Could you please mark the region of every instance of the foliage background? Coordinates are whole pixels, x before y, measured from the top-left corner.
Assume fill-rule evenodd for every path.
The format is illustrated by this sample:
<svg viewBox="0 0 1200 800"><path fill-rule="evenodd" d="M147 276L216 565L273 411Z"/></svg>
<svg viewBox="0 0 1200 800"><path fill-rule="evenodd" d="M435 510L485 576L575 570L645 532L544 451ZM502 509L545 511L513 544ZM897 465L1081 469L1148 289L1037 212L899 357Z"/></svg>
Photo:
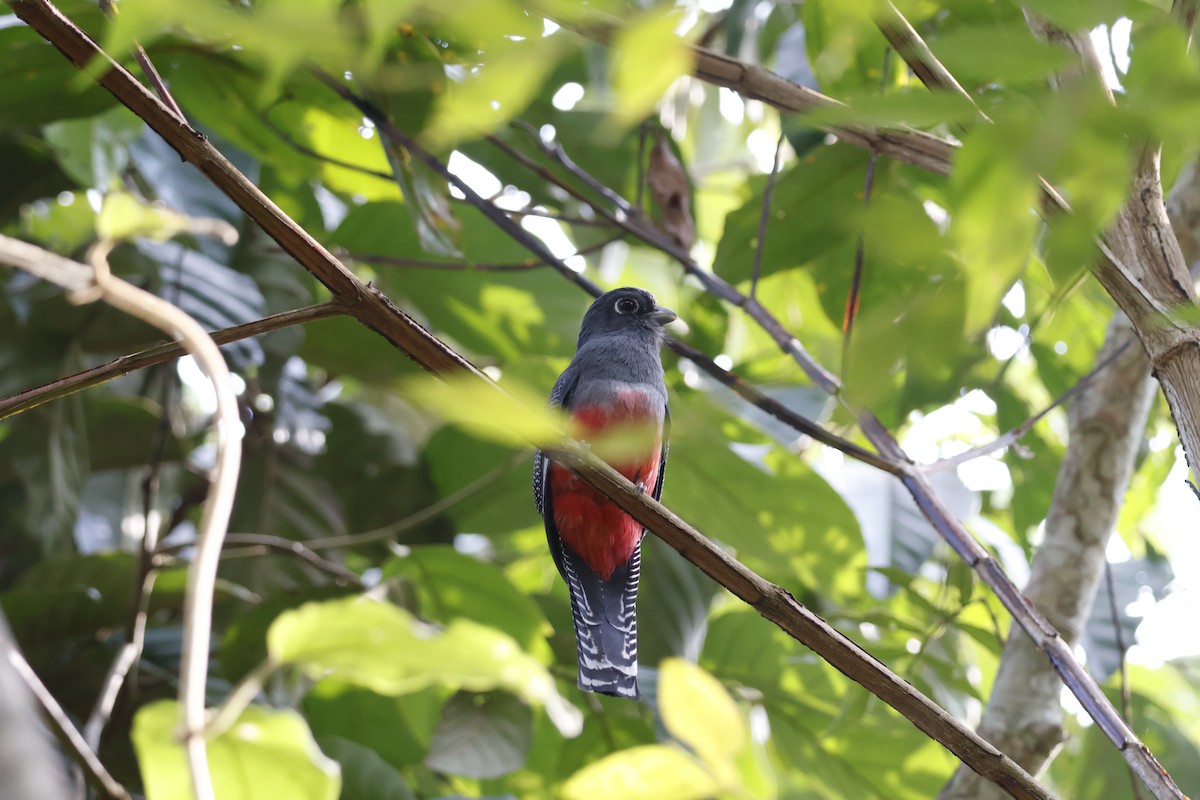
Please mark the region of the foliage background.
<svg viewBox="0 0 1200 800"><path fill-rule="evenodd" d="M112 25L88 2L63 2L63 10L125 61L141 40L190 120L295 219L418 320L508 385L545 392L570 357L587 296L512 241L426 169L381 145L379 132L311 74L310 65L347 75L402 129L442 155L457 173L561 254L603 286L644 285L685 319L684 339L781 400L853 438L854 428L748 318L699 289L665 254L625 237L586 203L515 161L489 134L577 186L579 181L542 156L521 119L616 193L641 198L645 148L661 131L688 171L698 261L758 297L893 430L920 461L958 453L1026 420L1090 370L1113 304L1087 274L1092 238L1124 200L1132 137L1161 138L1169 181L1195 155L1194 128L1185 125L1200 79L1185 39L1153 4L1117 1L1090 6L1039 0L1036 11L1075 29L1131 21L1134 48L1117 108L1082 87L1052 93L1046 79L1071 59L1030 37L1018 3L951 0L905 8L936 52L996 123L980 126L968 106L926 92L886 50L867 5L821 0L607 7L626 24L610 46L595 44L509 2L412 3L258 2L245 14L214 3L126 2ZM228 741L229 796L304 774L296 797L636 796L609 783L622 767L639 774L645 797L933 797L957 762L891 710L714 586L655 539L648 540L641 603L641 656L652 698L644 707L577 693L567 596L547 554L528 488L530 454L506 438L444 424L445 411L416 401L417 369L355 321L334 317L223 348L239 378L247 447L231 532L300 540L358 576L361 586L282 553L235 548L222 566L209 699L215 706L269 654L282 664L247 715L267 747ZM989 692L1009 619L887 479L774 425L683 360L667 356L674 431L664 503L829 620L946 708L973 722ZM111 660L128 637L144 531L156 528L172 554L186 558L211 453L210 398L187 360L131 374L0 422L0 603L26 656L73 717L88 719ZM242 234L235 246L202 236L132 238L112 255L114 268L217 329L325 300L325 292L170 148L30 31L6 17L0 35L0 230L75 257L95 238L99 209L119 197L229 223ZM1166 479L1180 484L1173 427L1160 402L1150 420L1111 553L1120 638L1103 589L1081 647L1094 674L1117 696L1124 647L1135 640L1131 722L1185 791L1200 792L1194 638L1178 630L1196 596ZM943 178L830 140L805 123L689 77L674 31L851 102L860 121L905 123L962 139L952 175ZM155 333L107 308L70 306L57 290L9 273L0 309L0 397L152 345ZM1020 583L1039 537L1065 447L1065 415L1054 411L1014 447L939 475L939 490ZM101 740L100 756L124 783L166 796L182 765L166 745L178 675L182 569L165 561L152 591L144 655ZM356 594L366 585L428 623L476 622L512 637L531 677L548 672L584 719L579 737L540 707L557 701L492 675L478 683L453 677L495 634L472 626L423 671L389 683L396 659L371 660L362 605L311 606L312 627L285 626L287 611ZM1070 718L1073 736L1044 779L1066 797L1119 797L1129 792L1124 765L1087 719ZM1067 189L1078 213L1049 227L1031 213L1039 173ZM861 238L864 280L854 339L843 352L843 314ZM776 141L785 139L765 241L758 231ZM331 667L310 651L337 630L352 666ZM566 3L538 10L566 23L576 11ZM639 749L675 738L691 749Z"/></svg>

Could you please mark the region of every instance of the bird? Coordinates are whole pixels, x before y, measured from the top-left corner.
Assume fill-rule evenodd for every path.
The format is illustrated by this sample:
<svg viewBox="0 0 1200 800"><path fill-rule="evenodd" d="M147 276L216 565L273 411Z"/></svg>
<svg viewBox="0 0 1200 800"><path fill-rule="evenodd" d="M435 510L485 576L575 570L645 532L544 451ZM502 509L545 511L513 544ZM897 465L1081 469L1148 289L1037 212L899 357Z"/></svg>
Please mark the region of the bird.
<svg viewBox="0 0 1200 800"><path fill-rule="evenodd" d="M540 449L535 455L533 489L538 513L543 517L550 553L569 590L577 649L578 686L582 691L633 699L641 698L637 678L637 638L636 607L643 526L565 467L553 462ZM594 301L583 317L574 357L553 386L549 403L566 411L579 438L586 442L622 426L634 426L651 431L636 447L611 456L611 466L656 500L660 499L667 460L670 420L666 387L660 351L665 338L664 326L678 318L675 312L657 304L653 295L641 288L623 287L604 293Z"/></svg>

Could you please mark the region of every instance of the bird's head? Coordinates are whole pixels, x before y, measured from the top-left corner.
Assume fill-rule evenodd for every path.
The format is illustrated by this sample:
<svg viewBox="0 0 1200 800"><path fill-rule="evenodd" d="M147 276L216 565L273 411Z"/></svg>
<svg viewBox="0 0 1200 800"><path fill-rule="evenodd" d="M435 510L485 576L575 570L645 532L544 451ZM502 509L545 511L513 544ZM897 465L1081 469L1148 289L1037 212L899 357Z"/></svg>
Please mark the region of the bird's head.
<svg viewBox="0 0 1200 800"><path fill-rule="evenodd" d="M665 325L678 318L676 312L657 304L653 295L646 290L630 287L624 287L607 292L596 299L585 314L581 327L578 343L580 348L592 337L628 332L639 339L648 338L656 343L661 342Z"/></svg>

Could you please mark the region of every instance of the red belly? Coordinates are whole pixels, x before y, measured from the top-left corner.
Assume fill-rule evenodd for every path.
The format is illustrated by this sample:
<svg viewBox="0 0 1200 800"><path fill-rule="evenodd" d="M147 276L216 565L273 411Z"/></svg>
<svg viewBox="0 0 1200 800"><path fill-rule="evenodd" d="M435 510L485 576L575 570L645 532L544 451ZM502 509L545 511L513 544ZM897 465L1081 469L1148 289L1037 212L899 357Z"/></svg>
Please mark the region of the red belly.
<svg viewBox="0 0 1200 800"><path fill-rule="evenodd" d="M583 561L600 577L607 580L616 568L629 560L640 541L642 526L609 500L565 468L552 463L549 484L553 500L554 520L560 536ZM607 428L652 420L657 422L658 416L648 408L648 397L641 392L622 392L613 404L605 406L589 406L572 409L572 416L583 430L582 438L602 432ZM661 433L644 453L636 453L627 461L611 465L632 482L642 484L650 493L657 482L660 463Z"/></svg>

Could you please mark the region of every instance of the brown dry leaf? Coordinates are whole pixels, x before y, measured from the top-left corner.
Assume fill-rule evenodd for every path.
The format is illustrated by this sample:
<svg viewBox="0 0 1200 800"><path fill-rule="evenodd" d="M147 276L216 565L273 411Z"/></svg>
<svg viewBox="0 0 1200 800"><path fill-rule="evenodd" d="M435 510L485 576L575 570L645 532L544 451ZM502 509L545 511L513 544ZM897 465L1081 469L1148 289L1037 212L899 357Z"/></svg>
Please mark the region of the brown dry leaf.
<svg viewBox="0 0 1200 800"><path fill-rule="evenodd" d="M688 175L669 147L663 135L659 133L656 137L656 143L650 154L647 178L650 194L661 209L660 227L684 250L689 250L694 240L694 223L690 210Z"/></svg>

